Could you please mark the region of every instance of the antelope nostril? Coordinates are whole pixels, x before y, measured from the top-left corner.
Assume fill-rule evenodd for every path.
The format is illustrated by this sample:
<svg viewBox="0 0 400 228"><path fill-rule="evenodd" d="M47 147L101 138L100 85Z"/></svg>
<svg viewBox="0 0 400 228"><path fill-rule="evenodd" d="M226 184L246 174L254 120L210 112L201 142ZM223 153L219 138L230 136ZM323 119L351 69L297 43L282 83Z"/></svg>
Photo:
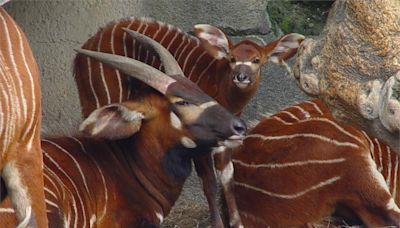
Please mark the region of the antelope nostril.
<svg viewBox="0 0 400 228"><path fill-rule="evenodd" d="M232 123L232 128L235 134L237 135L244 136L246 134L247 128L246 124L241 119L237 118L235 118Z"/></svg>
<svg viewBox="0 0 400 228"><path fill-rule="evenodd" d="M248 78L246 74L242 73L238 73L236 76L236 78L239 82L243 82L244 81Z"/></svg>

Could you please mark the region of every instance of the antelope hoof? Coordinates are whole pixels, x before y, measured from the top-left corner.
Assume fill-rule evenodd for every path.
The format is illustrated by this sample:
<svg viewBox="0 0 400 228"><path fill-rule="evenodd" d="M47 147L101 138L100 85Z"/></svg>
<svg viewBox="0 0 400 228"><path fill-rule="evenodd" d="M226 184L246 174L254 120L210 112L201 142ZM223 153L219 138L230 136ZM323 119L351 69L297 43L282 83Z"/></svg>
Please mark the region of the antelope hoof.
<svg viewBox="0 0 400 228"><path fill-rule="evenodd" d="M400 70L396 75L389 78L383 87L381 94L380 105L379 116L381 121L385 128L391 132L400 132Z"/></svg>
<svg viewBox="0 0 400 228"><path fill-rule="evenodd" d="M373 80L375 81L370 81L366 83L366 86L360 90L357 103L359 112L364 118L369 119L374 119L378 117L379 115L379 106L380 94L382 87L382 83L378 80Z"/></svg>

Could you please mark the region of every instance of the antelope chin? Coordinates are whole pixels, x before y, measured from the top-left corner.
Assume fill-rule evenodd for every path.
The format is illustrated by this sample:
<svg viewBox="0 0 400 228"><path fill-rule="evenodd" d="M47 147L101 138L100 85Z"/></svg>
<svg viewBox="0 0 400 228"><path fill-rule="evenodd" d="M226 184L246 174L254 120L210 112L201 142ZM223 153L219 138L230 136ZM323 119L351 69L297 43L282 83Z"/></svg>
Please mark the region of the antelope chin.
<svg viewBox="0 0 400 228"><path fill-rule="evenodd" d="M239 81L235 79L234 81L233 81L238 88L242 89L247 87L251 84L250 80L240 81Z"/></svg>
<svg viewBox="0 0 400 228"><path fill-rule="evenodd" d="M218 146L223 146L227 148L234 148L238 146L242 145L244 137L245 136L233 135L227 139L218 143L220 145Z"/></svg>

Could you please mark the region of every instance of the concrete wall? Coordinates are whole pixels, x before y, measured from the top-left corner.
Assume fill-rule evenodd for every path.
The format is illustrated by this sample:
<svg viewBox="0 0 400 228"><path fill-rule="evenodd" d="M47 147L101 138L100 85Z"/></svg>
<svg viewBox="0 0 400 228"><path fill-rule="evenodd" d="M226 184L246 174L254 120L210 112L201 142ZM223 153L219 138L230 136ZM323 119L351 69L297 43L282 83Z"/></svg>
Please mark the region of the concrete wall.
<svg viewBox="0 0 400 228"><path fill-rule="evenodd" d="M112 1L108 0L50 1L22 1L16 0L6 4L5 8L21 26L29 39L42 73L43 129L49 134L70 132L76 129L80 122L80 108L75 84L71 72L74 53L73 48L77 48L101 27L113 20L131 16L149 16L179 26L188 32L196 23L208 23L217 25L236 37L231 37L235 40L241 39L243 34L252 34L265 41L275 38L269 32L269 23L266 13L267 0L146 0ZM263 70L263 81L259 92L244 114L247 119L253 119L266 112L274 112L284 105L290 104L304 97L291 78L284 75L282 68L269 64Z"/></svg>

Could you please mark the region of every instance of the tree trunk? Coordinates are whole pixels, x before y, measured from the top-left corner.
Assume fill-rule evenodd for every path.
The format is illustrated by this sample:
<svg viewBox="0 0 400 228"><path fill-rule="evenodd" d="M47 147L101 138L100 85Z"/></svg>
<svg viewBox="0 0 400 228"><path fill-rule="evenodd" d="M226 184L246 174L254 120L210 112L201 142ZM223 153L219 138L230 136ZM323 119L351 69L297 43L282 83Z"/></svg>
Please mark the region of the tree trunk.
<svg viewBox="0 0 400 228"><path fill-rule="evenodd" d="M293 70L294 75L298 81L300 86L306 93L321 98L330 106L337 119L355 124L377 137L381 138L399 151L400 145L400 139L399 135L400 127L400 0L336 0L331 10L323 32L317 39L306 39L299 50Z"/></svg>

